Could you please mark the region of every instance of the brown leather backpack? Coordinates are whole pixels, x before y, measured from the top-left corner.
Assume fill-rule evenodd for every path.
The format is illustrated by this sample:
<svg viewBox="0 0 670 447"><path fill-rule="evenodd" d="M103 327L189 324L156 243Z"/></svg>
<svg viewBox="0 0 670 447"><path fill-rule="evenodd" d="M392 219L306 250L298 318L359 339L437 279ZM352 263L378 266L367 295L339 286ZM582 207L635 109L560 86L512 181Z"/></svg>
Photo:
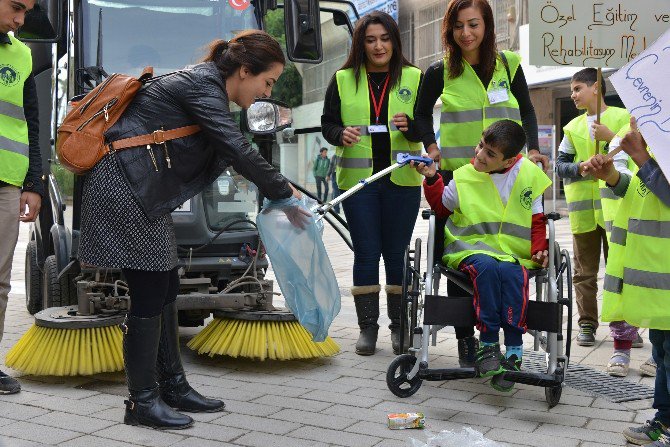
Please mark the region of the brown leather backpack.
<svg viewBox="0 0 670 447"><path fill-rule="evenodd" d="M110 142L105 141L104 133L113 126L124 112L142 86L153 77L153 67L146 67L139 78L117 73L113 74L73 105L73 109L67 113L57 132L56 149L59 160L64 167L76 174L85 174L107 153L138 146L156 144L162 144L166 141L197 133L201 129L196 124L169 130L157 130L150 134L146 134Z"/></svg>

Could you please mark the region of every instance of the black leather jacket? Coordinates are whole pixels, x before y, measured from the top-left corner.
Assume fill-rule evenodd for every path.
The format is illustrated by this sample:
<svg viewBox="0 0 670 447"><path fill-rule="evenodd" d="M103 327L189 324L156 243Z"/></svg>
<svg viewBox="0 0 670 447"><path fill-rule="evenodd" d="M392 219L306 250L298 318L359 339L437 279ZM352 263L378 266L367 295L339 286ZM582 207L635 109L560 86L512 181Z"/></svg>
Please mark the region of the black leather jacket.
<svg viewBox="0 0 670 447"><path fill-rule="evenodd" d="M239 173L256 184L263 195L270 199L281 199L289 197L292 193L287 180L253 149L241 132L230 111L224 79L213 63L203 63L149 83L142 88L119 120L105 134L107 142L152 132L161 128L167 130L198 123L202 130L197 134L169 141L164 145L153 145L121 150L116 154L123 172L133 194L141 205L149 219L153 220L169 212L201 191L212 182L230 165ZM170 159L169 167L166 152Z"/></svg>

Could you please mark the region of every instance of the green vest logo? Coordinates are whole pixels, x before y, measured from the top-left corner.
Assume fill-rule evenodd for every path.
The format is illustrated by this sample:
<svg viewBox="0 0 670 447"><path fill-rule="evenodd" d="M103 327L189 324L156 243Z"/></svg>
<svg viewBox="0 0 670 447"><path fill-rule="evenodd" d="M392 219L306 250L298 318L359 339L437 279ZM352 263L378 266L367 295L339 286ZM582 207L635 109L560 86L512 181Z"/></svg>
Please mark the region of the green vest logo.
<svg viewBox="0 0 670 447"><path fill-rule="evenodd" d="M645 197L650 192L646 185L642 182L640 180L639 186L638 184L637 192L641 197Z"/></svg>
<svg viewBox="0 0 670 447"><path fill-rule="evenodd" d="M397 96L397 98L402 102L406 104L410 103L412 100L413 94L412 90L409 87L403 86L398 89Z"/></svg>
<svg viewBox="0 0 670 447"><path fill-rule="evenodd" d="M527 187L521 192L520 197L520 203L525 209L530 210L532 205L533 200L532 197L532 187Z"/></svg>
<svg viewBox="0 0 670 447"><path fill-rule="evenodd" d="M11 87L17 84L20 80L20 76L13 66L9 65L0 65L0 84L5 85L3 86Z"/></svg>

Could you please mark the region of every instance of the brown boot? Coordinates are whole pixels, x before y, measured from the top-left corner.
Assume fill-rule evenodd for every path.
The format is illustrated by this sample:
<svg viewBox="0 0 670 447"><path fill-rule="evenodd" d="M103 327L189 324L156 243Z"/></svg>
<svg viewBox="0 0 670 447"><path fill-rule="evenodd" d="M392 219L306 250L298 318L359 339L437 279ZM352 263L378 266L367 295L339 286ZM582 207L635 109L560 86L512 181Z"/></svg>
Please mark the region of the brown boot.
<svg viewBox="0 0 670 447"><path fill-rule="evenodd" d="M371 285L369 286L354 286L351 290L354 299L360 332L355 348L358 355L373 355L375 352L379 326L377 323L379 316L379 301L380 285Z"/></svg>

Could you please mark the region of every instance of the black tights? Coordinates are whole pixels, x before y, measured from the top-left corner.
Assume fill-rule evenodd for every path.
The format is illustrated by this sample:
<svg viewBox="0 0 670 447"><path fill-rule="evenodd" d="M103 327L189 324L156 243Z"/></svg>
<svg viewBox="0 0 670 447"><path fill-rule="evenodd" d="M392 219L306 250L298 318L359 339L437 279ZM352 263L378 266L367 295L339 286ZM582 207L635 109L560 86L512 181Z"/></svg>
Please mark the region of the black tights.
<svg viewBox="0 0 670 447"><path fill-rule="evenodd" d="M444 251L444 229L447 219L436 218L436 232L434 240L434 262L439 262L442 258ZM447 281L447 292L448 296L457 297L467 297L471 295L452 281ZM462 339L470 336L474 336L474 328L471 326L467 327L455 327L456 339ZM439 171L442 177L445 188L453 177L453 171Z"/></svg>
<svg viewBox="0 0 670 447"><path fill-rule="evenodd" d="M131 303L129 313L130 316L141 318L149 318L154 317L162 313L163 307L175 301L179 288L179 279L176 267L169 271L150 271L127 269L122 270L130 290Z"/></svg>

